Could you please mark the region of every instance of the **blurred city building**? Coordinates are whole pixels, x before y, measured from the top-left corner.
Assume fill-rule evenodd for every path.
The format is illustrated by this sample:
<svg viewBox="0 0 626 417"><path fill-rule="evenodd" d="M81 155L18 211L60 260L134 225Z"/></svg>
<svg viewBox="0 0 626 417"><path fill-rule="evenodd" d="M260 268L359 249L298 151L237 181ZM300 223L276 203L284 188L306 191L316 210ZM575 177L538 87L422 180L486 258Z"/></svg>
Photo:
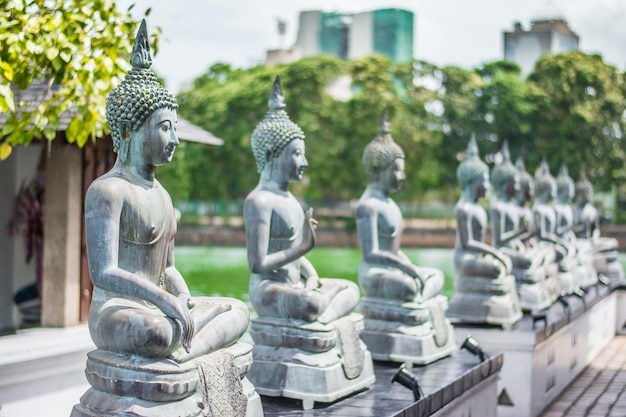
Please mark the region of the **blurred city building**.
<svg viewBox="0 0 626 417"><path fill-rule="evenodd" d="M567 21L560 17L552 18L538 19L531 21L531 26L530 30L524 30L520 22L515 22L513 32L504 32L504 59L510 61L517 63L521 68L523 77L528 75L533 69L536 61L544 54L549 53L560 53L579 49L579 37L568 25Z"/></svg>
<svg viewBox="0 0 626 417"><path fill-rule="evenodd" d="M321 54L328 54L345 59L356 59L376 53L387 56L394 62L405 62L413 59L414 19L413 12L401 9L389 8L357 13L313 11L304 11L300 13L297 39L294 46L290 49L277 49L267 51L266 65L270 66L275 64L292 62L302 57Z"/></svg>

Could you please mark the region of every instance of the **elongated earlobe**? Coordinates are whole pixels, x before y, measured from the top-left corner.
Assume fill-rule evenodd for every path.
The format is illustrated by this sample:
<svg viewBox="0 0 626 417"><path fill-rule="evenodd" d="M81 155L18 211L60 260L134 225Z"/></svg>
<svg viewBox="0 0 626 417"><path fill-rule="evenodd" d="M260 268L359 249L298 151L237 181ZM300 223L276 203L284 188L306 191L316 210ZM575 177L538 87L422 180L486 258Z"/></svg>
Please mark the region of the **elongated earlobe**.
<svg viewBox="0 0 626 417"><path fill-rule="evenodd" d="M126 120L122 120L120 127L122 141L121 139L119 149L118 155L122 163L126 162L128 155L129 146L131 135L131 128L130 121Z"/></svg>

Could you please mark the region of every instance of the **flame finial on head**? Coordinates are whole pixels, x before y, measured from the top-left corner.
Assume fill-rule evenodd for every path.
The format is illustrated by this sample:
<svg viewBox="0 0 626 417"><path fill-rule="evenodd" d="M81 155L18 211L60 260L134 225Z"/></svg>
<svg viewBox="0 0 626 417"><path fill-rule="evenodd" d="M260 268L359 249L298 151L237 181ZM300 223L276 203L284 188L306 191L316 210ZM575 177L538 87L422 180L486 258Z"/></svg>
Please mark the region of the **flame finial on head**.
<svg viewBox="0 0 626 417"><path fill-rule="evenodd" d="M472 134L472 135L469 142L467 147L465 159L475 158L479 158L479 152L478 148L475 134Z"/></svg>
<svg viewBox="0 0 626 417"><path fill-rule="evenodd" d="M152 61L148 38L147 27L145 19L142 19L136 38L134 42L130 61L132 68L146 69L151 67Z"/></svg>
<svg viewBox="0 0 626 417"><path fill-rule="evenodd" d="M540 177L547 175L551 176L549 165L546 156L544 156L540 165L537 169L535 173L535 177L539 178Z"/></svg>
<svg viewBox="0 0 626 417"><path fill-rule="evenodd" d="M379 134L384 134L391 133L391 126L390 124L388 110L386 106L382 111L381 113L378 131Z"/></svg>
<svg viewBox="0 0 626 417"><path fill-rule="evenodd" d="M496 189L505 190L512 181L519 177L519 171L511 162L508 144L508 140L504 139L500 153L501 153L503 159L493 169L491 175L491 179Z"/></svg>
<svg viewBox="0 0 626 417"><path fill-rule="evenodd" d="M523 159L523 155L520 154L516 160L516 166L520 172L524 171L524 172L526 171L524 157Z"/></svg>
<svg viewBox="0 0 626 417"><path fill-rule="evenodd" d="M283 110L286 106L279 75L276 75L271 92L269 98L268 103L268 107L270 111Z"/></svg>
<svg viewBox="0 0 626 417"><path fill-rule="evenodd" d="M484 174L489 172L487 166L480 158L475 134L472 134L471 138L468 144L464 160L458 166L456 171L457 179L461 187L464 188L477 179L483 176Z"/></svg>
<svg viewBox="0 0 626 417"><path fill-rule="evenodd" d="M508 139L504 139L501 151L502 157L503 157L503 161L509 161L509 163L511 159L510 154L508 143Z"/></svg>

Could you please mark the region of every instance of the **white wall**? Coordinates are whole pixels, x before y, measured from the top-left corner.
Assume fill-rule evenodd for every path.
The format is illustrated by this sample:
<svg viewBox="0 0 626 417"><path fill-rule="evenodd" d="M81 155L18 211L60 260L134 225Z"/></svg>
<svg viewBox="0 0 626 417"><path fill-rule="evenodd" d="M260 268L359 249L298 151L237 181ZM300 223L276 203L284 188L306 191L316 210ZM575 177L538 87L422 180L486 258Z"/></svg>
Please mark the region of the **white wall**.
<svg viewBox="0 0 626 417"><path fill-rule="evenodd" d="M364 12L362 13L354 14L350 30L349 46L348 51L349 54L348 59L357 59L369 55L373 53L373 14L370 12Z"/></svg>

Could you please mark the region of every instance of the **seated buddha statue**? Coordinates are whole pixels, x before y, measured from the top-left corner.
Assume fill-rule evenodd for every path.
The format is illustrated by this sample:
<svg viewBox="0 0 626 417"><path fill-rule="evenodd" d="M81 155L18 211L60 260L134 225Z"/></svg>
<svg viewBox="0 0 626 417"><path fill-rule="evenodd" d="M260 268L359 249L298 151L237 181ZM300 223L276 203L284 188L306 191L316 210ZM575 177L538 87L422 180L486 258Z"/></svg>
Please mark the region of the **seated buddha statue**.
<svg viewBox="0 0 626 417"><path fill-rule="evenodd" d="M347 280L320 278L311 262L304 255L314 248L316 222L312 216L312 209L304 211L300 203L288 189L290 183L301 180L308 164L305 154L305 137L302 131L287 115L279 77L277 76L269 102L269 111L252 133L252 148L260 175L259 185L245 198L244 209L248 262L251 273L249 288L251 303L258 315L296 319L312 322L328 323L350 314L356 306L361 296L357 284Z"/></svg>
<svg viewBox="0 0 626 417"><path fill-rule="evenodd" d="M593 187L583 170L575 187L575 201L573 207L573 231L580 240L585 241L591 246L594 260L594 265L598 273L603 275L613 282L622 282L624 279L624 270L618 258L618 243L616 239L601 236L599 216L597 210L591 202L593 194Z"/></svg>
<svg viewBox="0 0 626 417"><path fill-rule="evenodd" d="M576 250L575 246L569 243L557 234L557 214L553 204L557 191L557 186L555 178L551 174L547 161L544 157L540 166L535 173L536 195L535 201L532 207L535 222L537 243L539 247L552 247L555 251L557 263L559 264L561 288L558 289L559 294L562 290L567 293L571 289L579 287L579 278L580 272L576 255Z"/></svg>
<svg viewBox="0 0 626 417"><path fill-rule="evenodd" d="M516 162L516 167L520 176L520 188L515 197L515 202L521 210L520 215L521 221L525 226L525 232L519 236L520 241L524 244L526 251L533 260L544 266L547 272L546 277L546 282L551 299L555 296L554 293L560 288L568 294L575 290L574 279L572 273L562 270L557 261L556 249L551 245L540 245L537 237L538 231L533 211L529 205L535 196L535 182L532 176L526 170L523 158L520 154ZM555 275L558 277L558 283L556 282Z"/></svg>
<svg viewBox="0 0 626 417"><path fill-rule="evenodd" d="M473 136L468 145L465 158L456 170L457 178L461 187L461 195L455 207L455 213L457 224L454 251L454 263L457 274L455 285L455 293L450 301L448 316L464 322L493 324L508 328L521 319L522 315L514 277L511 273L512 265L510 257L484 241L488 221L485 209L479 204L479 200L487 196L491 189L488 166L480 160L476 141Z"/></svg>
<svg viewBox="0 0 626 417"><path fill-rule="evenodd" d="M301 180L308 164L305 154L305 134L288 116L279 76L276 76L269 99L269 111L253 131L251 139L252 149L260 177L258 185L247 196L244 203L244 217L248 263L250 272L249 295L251 303L258 316L251 321L250 333L255 342L253 350L254 362L250 372L250 379L261 394L302 399L304 409L311 408L315 401L331 401L363 387L374 381L370 354L362 347L359 332L363 317L353 312L360 299L360 291L356 283L343 279L320 278L315 268L305 255L314 248L316 223L310 209L305 212L301 204L289 190L289 184ZM326 381L334 379L345 384L341 390L328 386ZM332 361L319 355L330 351L335 352ZM342 366L349 378L335 374ZM319 385L306 379L320 378ZM307 360L296 359L303 355L308 356ZM335 353L340 348L342 355Z"/></svg>
<svg viewBox="0 0 626 417"><path fill-rule="evenodd" d="M521 236L528 232L528 227L521 209L515 202L520 186L520 176L519 171L511 162L507 141L505 139L501 152L502 159L492 170L491 179L494 189L494 193L489 205L491 221L491 228L492 244L512 259L512 273L515 277L522 310L541 310L551 306L551 301L544 283L549 273L557 275L556 263L551 266L542 264L543 258L538 256L523 243Z"/></svg>
<svg viewBox="0 0 626 417"><path fill-rule="evenodd" d="M571 204L570 204L575 192L575 185L573 179L569 176L566 164L562 163L556 180L557 190L553 205L556 215L556 220L555 234L559 237L570 247L576 258L577 262L577 282L584 287L591 285L596 282L597 271L595 269L593 263L593 256L591 247L586 240L577 238L574 231L574 212Z"/></svg>
<svg viewBox="0 0 626 417"><path fill-rule="evenodd" d="M403 227L402 212L390 195L402 188L405 178L405 156L403 150L393 141L386 108L382 114L378 134L364 150L363 163L368 179L368 184L356 206L356 217L357 231L362 254L358 276L359 283L365 295L360 304L360 310L365 316L365 328L362 337L375 359L426 364L447 355L454 346L451 327L445 319L446 297L438 297L444 282L444 274L438 269L416 265L400 250ZM408 336L409 329L415 330L412 337Z"/></svg>
<svg viewBox="0 0 626 417"><path fill-rule="evenodd" d="M175 212L170 196L155 177L157 167L170 163L179 142L176 132L177 116L175 99L159 83L150 68L151 60L145 21L143 21L134 44L131 60L132 68L123 80L107 97L106 113L117 158L113 168L90 185L85 198L85 229L90 278L93 284L93 293L88 322L89 331L97 350L89 354L86 374L93 388L81 400L71 416L95 415L90 412L96 409L106 415L124 412L123 407L145 406L148 411L136 415L173 415L175 407L200 410L198 404L209 408L206 398L207 386L198 381L198 366L210 373L206 359L209 355L234 346L249 324L249 312L246 304L234 298L218 297L192 297L186 283L174 262L174 239L177 228ZM226 359L227 364L220 372L231 375L240 395L242 388L236 364ZM248 399L243 395L233 407L245 412ZM117 399L110 401L101 401L108 396Z"/></svg>

